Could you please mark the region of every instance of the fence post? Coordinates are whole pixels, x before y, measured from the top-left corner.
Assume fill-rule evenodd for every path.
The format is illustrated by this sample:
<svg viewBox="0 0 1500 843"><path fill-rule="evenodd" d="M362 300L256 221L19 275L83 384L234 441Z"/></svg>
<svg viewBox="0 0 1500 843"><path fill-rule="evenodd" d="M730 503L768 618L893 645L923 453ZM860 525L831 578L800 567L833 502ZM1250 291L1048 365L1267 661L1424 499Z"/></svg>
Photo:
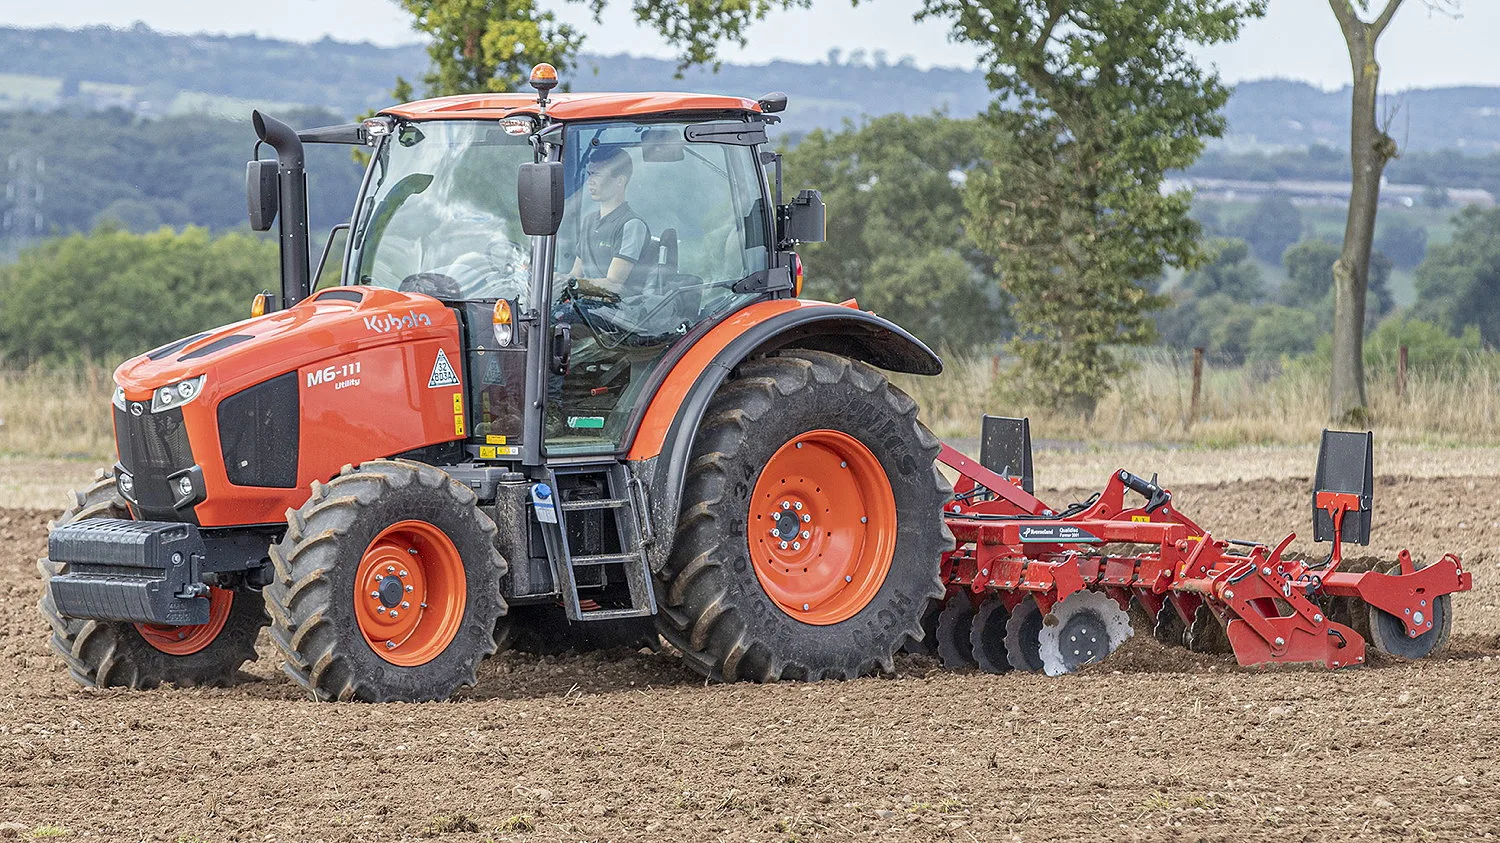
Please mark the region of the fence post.
<svg viewBox="0 0 1500 843"><path fill-rule="evenodd" d="M1398 358L1397 385L1397 395L1398 399L1404 399L1406 394L1408 377L1408 346L1404 345L1399 345Z"/></svg>
<svg viewBox="0 0 1500 843"><path fill-rule="evenodd" d="M1196 346L1193 350L1192 377L1192 384L1188 424L1195 423L1199 410L1204 357L1204 348Z"/></svg>

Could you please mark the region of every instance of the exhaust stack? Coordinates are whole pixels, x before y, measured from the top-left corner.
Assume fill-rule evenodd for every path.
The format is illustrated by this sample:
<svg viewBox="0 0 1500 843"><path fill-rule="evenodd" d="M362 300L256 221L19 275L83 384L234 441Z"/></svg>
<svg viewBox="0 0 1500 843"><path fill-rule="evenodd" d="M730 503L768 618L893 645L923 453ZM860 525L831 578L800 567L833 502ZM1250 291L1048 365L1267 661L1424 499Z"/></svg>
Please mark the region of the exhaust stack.
<svg viewBox="0 0 1500 843"><path fill-rule="evenodd" d="M281 262L282 308L291 308L310 294L310 254L306 175L303 144L296 131L286 124L258 111L253 111L252 120L258 138L272 147L277 153L279 198L279 235Z"/></svg>

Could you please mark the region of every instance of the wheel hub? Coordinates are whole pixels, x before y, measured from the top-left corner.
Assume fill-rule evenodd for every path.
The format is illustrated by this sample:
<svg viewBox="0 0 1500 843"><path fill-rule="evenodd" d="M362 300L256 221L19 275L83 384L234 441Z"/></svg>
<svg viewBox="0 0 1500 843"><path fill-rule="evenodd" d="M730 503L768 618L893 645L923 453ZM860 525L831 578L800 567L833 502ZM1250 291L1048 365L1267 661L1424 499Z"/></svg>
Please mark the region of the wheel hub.
<svg viewBox="0 0 1500 843"><path fill-rule="evenodd" d="M378 588L378 599L383 606L388 609L399 607L405 593L404 582L396 575L387 575L382 579Z"/></svg>
<svg viewBox="0 0 1500 843"><path fill-rule="evenodd" d="M773 603L793 617L810 624L834 624L853 616L873 599L889 570L894 552L896 531L895 501L886 472L872 452L858 439L841 431L813 430L785 443L767 462L755 484L750 501L750 557L758 579Z"/></svg>

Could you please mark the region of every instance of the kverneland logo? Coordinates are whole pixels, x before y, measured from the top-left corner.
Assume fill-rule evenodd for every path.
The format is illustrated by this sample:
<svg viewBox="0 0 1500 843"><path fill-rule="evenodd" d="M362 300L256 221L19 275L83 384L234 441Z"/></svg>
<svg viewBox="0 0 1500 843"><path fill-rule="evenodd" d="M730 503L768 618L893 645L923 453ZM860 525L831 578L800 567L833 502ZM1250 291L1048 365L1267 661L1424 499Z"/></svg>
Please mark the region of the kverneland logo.
<svg viewBox="0 0 1500 843"><path fill-rule="evenodd" d="M364 317L364 325L371 331L382 333L398 330L429 326L432 324L429 316L424 313L409 313L403 316L389 315L380 315Z"/></svg>

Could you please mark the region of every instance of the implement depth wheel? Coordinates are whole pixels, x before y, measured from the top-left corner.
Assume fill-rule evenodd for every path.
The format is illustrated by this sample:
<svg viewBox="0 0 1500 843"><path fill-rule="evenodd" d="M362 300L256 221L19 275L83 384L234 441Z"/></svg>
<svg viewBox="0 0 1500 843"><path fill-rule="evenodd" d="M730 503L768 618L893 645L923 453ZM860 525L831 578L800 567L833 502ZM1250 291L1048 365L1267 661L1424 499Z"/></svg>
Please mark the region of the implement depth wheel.
<svg viewBox="0 0 1500 843"><path fill-rule="evenodd" d="M67 618L59 613L46 585L38 608L51 627L50 645L68 666L71 677L84 686L150 689L166 683L182 687L231 685L243 663L256 659L255 642L261 628L268 622L259 594L248 590L210 589L210 620L202 625L175 626ZM93 518L131 519L125 500L118 495L113 475L101 469L94 483L82 492L75 492L75 504L52 525L56 527ZM44 578L66 573L67 565L44 558L37 564Z"/></svg>
<svg viewBox="0 0 1500 843"><path fill-rule="evenodd" d="M744 363L715 396L699 429L687 475L675 544L659 583L659 629L697 671L726 681L847 678L893 667L893 654L909 640L923 639L922 618L931 601L942 596L939 559L953 544L940 512L950 493L933 465L939 443L917 420L917 404L871 367L833 354L800 350Z"/></svg>
<svg viewBox="0 0 1500 843"><path fill-rule="evenodd" d="M272 636L284 658L284 671L320 700L409 701L442 700L475 682L478 663L497 649L497 620L507 611L499 587L507 566L494 547L495 525L479 510L474 492L434 466L399 460L378 460L345 470L329 484L314 483L311 499L289 517L286 538L270 550L277 580L265 589L272 620Z"/></svg>

